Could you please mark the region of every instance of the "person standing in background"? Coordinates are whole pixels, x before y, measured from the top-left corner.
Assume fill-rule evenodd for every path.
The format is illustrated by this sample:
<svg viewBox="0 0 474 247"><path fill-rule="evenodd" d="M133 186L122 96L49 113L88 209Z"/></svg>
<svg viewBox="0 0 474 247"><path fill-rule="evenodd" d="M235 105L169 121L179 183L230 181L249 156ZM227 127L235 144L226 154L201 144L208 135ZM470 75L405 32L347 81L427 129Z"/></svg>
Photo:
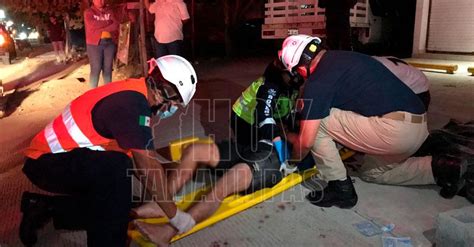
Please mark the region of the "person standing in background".
<svg viewBox="0 0 474 247"><path fill-rule="evenodd" d="M87 52L91 68L89 84L93 88L98 86L100 72L102 71L103 83L106 84L112 81L112 68L117 46L118 35L119 31L119 22L112 9L105 5L105 0L93 0L93 5L84 12L84 17L86 33Z"/></svg>
<svg viewBox="0 0 474 247"><path fill-rule="evenodd" d="M351 38L350 25L350 9L354 7L358 0L319 0L318 5L319 8L325 8L327 45L331 50L352 50Z"/></svg>
<svg viewBox="0 0 474 247"><path fill-rule="evenodd" d="M66 62L66 57L64 47L65 32L64 27L63 21L58 19L56 16L52 15L49 18L48 26L47 31L55 53L56 58L56 62L57 64Z"/></svg>
<svg viewBox="0 0 474 247"><path fill-rule="evenodd" d="M182 29L183 23L187 22L190 18L186 5L183 0L157 0L150 5L149 0L145 0L145 5L149 11L151 13L155 15L155 29L154 33L155 39L155 57L158 58L165 55L178 55L183 56L182 47L183 39L183 34Z"/></svg>
<svg viewBox="0 0 474 247"><path fill-rule="evenodd" d="M79 4L77 4L71 8L67 16L67 26L69 30L70 36L70 42L73 56L74 58L78 51L84 51L85 47L85 35L84 20Z"/></svg>

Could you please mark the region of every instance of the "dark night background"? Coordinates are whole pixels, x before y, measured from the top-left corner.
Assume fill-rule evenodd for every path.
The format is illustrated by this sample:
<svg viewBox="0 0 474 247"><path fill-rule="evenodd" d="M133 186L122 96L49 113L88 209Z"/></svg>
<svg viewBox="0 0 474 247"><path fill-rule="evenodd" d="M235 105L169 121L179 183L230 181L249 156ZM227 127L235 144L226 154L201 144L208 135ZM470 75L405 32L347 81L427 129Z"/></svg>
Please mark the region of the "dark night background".
<svg viewBox="0 0 474 247"><path fill-rule="evenodd" d="M354 50L373 55L392 55L400 57L411 57L416 5L416 0L368 0L372 10L373 15L385 17L385 21L383 42L375 43L362 44L358 42L356 37L353 37L353 42ZM283 40L265 40L261 38L261 26L264 22L264 0L259 0L255 1L249 0L242 2L252 2L253 7L246 13L240 13L237 22L229 27L229 35L232 41L232 48L229 56L246 56L272 54L276 51ZM225 43L225 25L224 21L225 11L223 5L223 1L215 0L196 0L195 26L196 34L196 56L201 57L226 56ZM191 50L191 24L187 23L184 30L188 54ZM185 1L189 4L190 1Z"/></svg>

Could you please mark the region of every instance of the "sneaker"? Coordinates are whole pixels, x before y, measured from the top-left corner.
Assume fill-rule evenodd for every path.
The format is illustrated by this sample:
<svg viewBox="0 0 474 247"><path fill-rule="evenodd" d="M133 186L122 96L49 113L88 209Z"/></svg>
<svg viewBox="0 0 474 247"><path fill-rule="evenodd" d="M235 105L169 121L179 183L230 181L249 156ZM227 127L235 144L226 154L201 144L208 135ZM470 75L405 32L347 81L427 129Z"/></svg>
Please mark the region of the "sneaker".
<svg viewBox="0 0 474 247"><path fill-rule="evenodd" d="M346 180L342 181L338 180L329 181L327 186L324 190L320 191L313 191L309 193L306 197L311 203L317 206L322 207L327 207L336 206L340 208L348 209L353 207L357 204L358 198L354 187L351 178L348 176Z"/></svg>
<svg viewBox="0 0 474 247"><path fill-rule="evenodd" d="M437 184L440 188L441 186L440 195L445 198L452 198L463 188L465 181L464 177L463 177L467 170L467 160L453 156L444 154L442 155L432 155L432 167L433 175Z"/></svg>
<svg viewBox="0 0 474 247"><path fill-rule="evenodd" d="M49 196L37 194L36 193L24 192L22 196L21 203L21 211L23 215L20 226L19 234L22 242L25 246L33 246L37 241L37 231L45 225L51 219L52 215L52 208Z"/></svg>

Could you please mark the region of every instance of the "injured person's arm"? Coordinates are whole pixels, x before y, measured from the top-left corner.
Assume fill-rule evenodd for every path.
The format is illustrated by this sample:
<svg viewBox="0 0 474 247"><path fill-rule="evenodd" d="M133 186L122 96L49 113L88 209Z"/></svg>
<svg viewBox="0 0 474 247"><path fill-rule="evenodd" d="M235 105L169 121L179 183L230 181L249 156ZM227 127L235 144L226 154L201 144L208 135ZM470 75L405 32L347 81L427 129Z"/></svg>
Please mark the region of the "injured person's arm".
<svg viewBox="0 0 474 247"><path fill-rule="evenodd" d="M219 207L222 201L228 196L245 190L249 187L253 177L250 167L244 163L239 163L233 167L220 178L210 192L206 194L203 198L189 209L188 212L197 223L198 223L210 217ZM164 243L169 243L172 238L179 232L169 224L162 225L158 224L151 224L139 221L135 221L135 225L137 228L147 239L160 246L164 246Z"/></svg>
<svg viewBox="0 0 474 247"><path fill-rule="evenodd" d="M132 152L136 167L137 171L140 175L145 177L146 187L148 191L152 196L152 197L161 208L168 218L172 218L176 215L177 209L172 197L169 193L167 186L166 176L163 168L159 161L158 161L156 152L152 150L141 150L133 149Z"/></svg>
<svg viewBox="0 0 474 247"><path fill-rule="evenodd" d="M179 161L179 165L175 165L165 168L167 176L166 180L167 188L171 197L181 190L184 185L192 178L196 170L200 166L211 167L215 167L220 159L218 147L213 143L194 143L187 146L182 152L181 160ZM161 208L153 201L144 204L137 208L133 209L133 212L136 218L158 218L166 216Z"/></svg>

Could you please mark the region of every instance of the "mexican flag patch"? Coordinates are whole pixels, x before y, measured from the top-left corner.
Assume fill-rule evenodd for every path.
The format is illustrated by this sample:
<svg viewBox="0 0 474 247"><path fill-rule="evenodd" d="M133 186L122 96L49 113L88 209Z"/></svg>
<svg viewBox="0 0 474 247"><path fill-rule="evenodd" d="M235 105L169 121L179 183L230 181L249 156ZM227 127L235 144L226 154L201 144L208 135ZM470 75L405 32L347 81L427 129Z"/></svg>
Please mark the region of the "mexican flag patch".
<svg viewBox="0 0 474 247"><path fill-rule="evenodd" d="M150 121L151 121L150 117L141 115L139 118L139 125L141 126L150 127Z"/></svg>

